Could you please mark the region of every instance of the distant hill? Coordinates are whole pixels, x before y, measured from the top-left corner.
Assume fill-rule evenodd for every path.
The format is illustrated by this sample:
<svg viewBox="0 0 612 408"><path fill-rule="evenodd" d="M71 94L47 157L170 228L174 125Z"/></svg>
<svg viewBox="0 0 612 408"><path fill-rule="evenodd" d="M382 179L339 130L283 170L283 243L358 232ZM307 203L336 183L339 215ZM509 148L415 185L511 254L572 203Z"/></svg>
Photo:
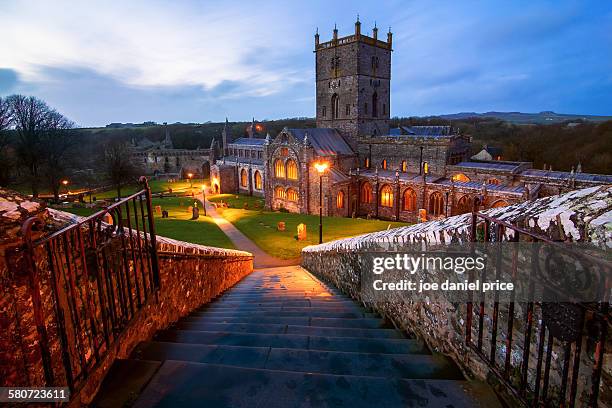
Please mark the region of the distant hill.
<svg viewBox="0 0 612 408"><path fill-rule="evenodd" d="M431 116L451 120L463 120L471 118L493 118L515 124L553 124L571 121L585 121L600 122L612 120L612 116L581 115L569 114L560 114L550 111L545 111L537 113L507 112L501 112L492 111L483 113L468 112Z"/></svg>

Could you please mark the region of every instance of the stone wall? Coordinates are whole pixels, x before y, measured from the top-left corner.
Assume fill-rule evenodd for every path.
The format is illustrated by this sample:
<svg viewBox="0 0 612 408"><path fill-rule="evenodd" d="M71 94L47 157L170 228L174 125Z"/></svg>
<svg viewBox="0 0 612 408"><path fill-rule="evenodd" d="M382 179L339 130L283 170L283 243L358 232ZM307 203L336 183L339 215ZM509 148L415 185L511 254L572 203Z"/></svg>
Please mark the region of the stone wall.
<svg viewBox="0 0 612 408"><path fill-rule="evenodd" d="M379 302L366 298L360 289L361 279L360 252L375 250L394 251L409 243L418 243L438 245L469 241L471 213L439 220L335 241L320 245L307 247L303 250L303 266L317 276L333 284L357 300L373 308L390 319L399 327L420 337L433 349L451 356L467 374L484 380L491 376L488 367L477 355L466 347L465 337L466 305L448 302L443 296L425 302L415 296L414 301ZM589 242L603 249L612 248L612 185L579 190L560 196L549 197L506 207L486 210L486 214L555 240L575 242ZM610 401L610 392L612 368L609 364L604 364L600 395L600 401ZM584 376L580 378L578 406L582 406L587 396L590 371L586 370ZM522 355L522 336L521 327L516 325L512 356ZM550 382L554 386L560 372L561 356L556 354L552 362L554 372ZM517 305L515 316L522 316L522 309ZM592 366L592 361L587 358L581 363ZM529 380L533 382L534 370L530 369ZM611 343L609 339L605 350L610 350ZM487 316L486 321L489 327L492 320ZM588 349L589 345L586 340L583 350ZM603 361L611 361L609 353ZM530 367L535 367L535 361L531 361Z"/></svg>
<svg viewBox="0 0 612 408"><path fill-rule="evenodd" d="M115 358L126 358L137 343L151 338L156 331L165 328L201 305L210 301L251 272L253 265L252 255L246 252L202 246L157 236L157 246L159 254L160 289L156 296L151 296L119 335L101 355L100 359L89 371L84 382L78 384L80 391L74 396L73 404L88 403ZM43 386L45 382L38 333L34 318L29 276L25 262L21 226L28 217L36 216L45 224L45 230L35 233L33 239L45 235L79 219L73 215L45 208L44 204L30 200L16 193L0 189L0 286L3 290L0 294L0 386ZM48 335L55 385L65 385L61 348L49 275L44 266L46 259L42 255L38 258L41 297L44 323ZM86 284L87 279L79 279L77 285Z"/></svg>

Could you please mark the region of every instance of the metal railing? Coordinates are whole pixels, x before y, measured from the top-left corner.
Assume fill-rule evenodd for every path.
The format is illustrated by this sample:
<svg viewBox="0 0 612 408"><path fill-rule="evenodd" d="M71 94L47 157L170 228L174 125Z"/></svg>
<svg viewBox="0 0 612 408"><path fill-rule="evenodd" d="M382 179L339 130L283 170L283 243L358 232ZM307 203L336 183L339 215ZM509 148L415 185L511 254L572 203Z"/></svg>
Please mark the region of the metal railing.
<svg viewBox="0 0 612 408"><path fill-rule="evenodd" d="M611 264L606 260L592 257L588 254L576 252L575 256L593 265L604 278L601 290L605 301L599 303L530 301L517 303L513 294L509 303L501 305L497 294L487 298L483 295L467 303L466 328L466 345L485 362L490 370L507 391L519 402L526 406L553 406L568 407L581 406L598 407L599 393L607 334L610 323L609 301ZM546 237L478 212L478 200L475 200L472 216L470 239L473 243L482 242L532 242L555 246L561 251L567 251L567 247ZM509 272L515 279L518 273L534 276L536 266L532 264L529 271L522 270L525 258L519 268L518 250L514 248ZM527 287L532 295L535 289L536 280L531 278ZM496 259L495 274L499 277L502 262ZM573 294L569 293L562 298L574 300Z"/></svg>
<svg viewBox="0 0 612 408"><path fill-rule="evenodd" d="M46 386L68 386L73 392L81 387L88 375L105 357L124 330L148 301L157 297L160 284L158 258L150 189L143 176L143 189L76 223L38 239L33 239L34 234L44 227L38 218L32 217L23 224L22 231L25 242L24 255L35 324Z"/></svg>

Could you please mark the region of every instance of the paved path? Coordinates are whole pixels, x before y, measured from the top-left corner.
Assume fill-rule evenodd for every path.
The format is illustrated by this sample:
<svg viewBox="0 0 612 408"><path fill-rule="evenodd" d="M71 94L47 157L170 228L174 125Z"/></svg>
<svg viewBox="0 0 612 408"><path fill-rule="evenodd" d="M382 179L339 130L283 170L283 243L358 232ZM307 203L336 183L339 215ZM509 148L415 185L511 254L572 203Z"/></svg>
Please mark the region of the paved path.
<svg viewBox="0 0 612 408"><path fill-rule="evenodd" d="M237 249L249 252L254 255L254 269L282 266L297 265L301 262L299 258L295 259L287 260L276 258L268 254L261 249L251 240L239 230L230 222L224 218L217 212L215 208L207 199L205 203L207 213L234 244ZM196 198L203 203L203 197L201 193Z"/></svg>
<svg viewBox="0 0 612 408"><path fill-rule="evenodd" d="M476 394L455 365L444 357L431 355L422 343L393 328L388 322L317 279L301 267L292 266L255 271L210 303L193 312L166 330L158 332L152 340L140 344L128 359L115 362L93 405L101 407L122 406L127 398L136 407L261 407L265 408L304 407L499 407L491 398Z"/></svg>

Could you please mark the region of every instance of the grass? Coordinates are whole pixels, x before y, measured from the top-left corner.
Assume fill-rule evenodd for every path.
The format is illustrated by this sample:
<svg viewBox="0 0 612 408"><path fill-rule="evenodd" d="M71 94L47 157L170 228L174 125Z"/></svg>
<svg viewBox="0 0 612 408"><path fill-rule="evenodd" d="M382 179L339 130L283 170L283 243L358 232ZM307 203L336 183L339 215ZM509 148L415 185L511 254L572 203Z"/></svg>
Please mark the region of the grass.
<svg viewBox="0 0 612 408"><path fill-rule="evenodd" d="M219 228L214 222L211 217L204 217L202 211L198 220L190 220L192 213L188 211L188 207L193 205L194 199L183 197L168 197L166 198L153 198L152 203L153 207L159 205L163 210L167 210L169 214L169 218L161 218L161 215L155 214L155 221L156 233L161 236L198 244L217 247L234 249L234 245L224 233ZM74 208L58 208L61 210L84 216L90 215L100 209L90 208L72 207Z"/></svg>
<svg viewBox="0 0 612 408"><path fill-rule="evenodd" d="M238 208L223 208L218 211L229 221L267 253L280 259L291 259L299 257L302 249L307 245L318 244L318 231L319 217L315 215L310 215L250 210L246 210ZM340 217L323 217L323 238L325 242L337 239L386 229L390 226L393 228L408 225L404 223L375 220L356 219ZM307 230L307 240L297 241L297 226L301 223L305 223ZM285 222L286 227L285 231L277 231L277 224L281 221Z"/></svg>
<svg viewBox="0 0 612 408"><path fill-rule="evenodd" d="M248 209L263 209L264 205L264 199L259 197L249 196L245 195L227 194L220 194L216 195L208 196L207 199L212 202L223 202L227 204L229 208L244 209L246 203Z"/></svg>
<svg viewBox="0 0 612 408"><path fill-rule="evenodd" d="M172 189L174 193L182 193L194 191L195 192L199 191L201 184L208 183L208 179L194 179L192 183L187 180L181 180L171 183L164 180L150 180L149 183L152 193L166 192L168 189ZM139 191L143 188L139 183L122 187L121 192L122 197L126 197ZM92 194L98 199L111 199L116 198L116 189L112 188L112 189ZM189 187L193 184L193 188Z"/></svg>

